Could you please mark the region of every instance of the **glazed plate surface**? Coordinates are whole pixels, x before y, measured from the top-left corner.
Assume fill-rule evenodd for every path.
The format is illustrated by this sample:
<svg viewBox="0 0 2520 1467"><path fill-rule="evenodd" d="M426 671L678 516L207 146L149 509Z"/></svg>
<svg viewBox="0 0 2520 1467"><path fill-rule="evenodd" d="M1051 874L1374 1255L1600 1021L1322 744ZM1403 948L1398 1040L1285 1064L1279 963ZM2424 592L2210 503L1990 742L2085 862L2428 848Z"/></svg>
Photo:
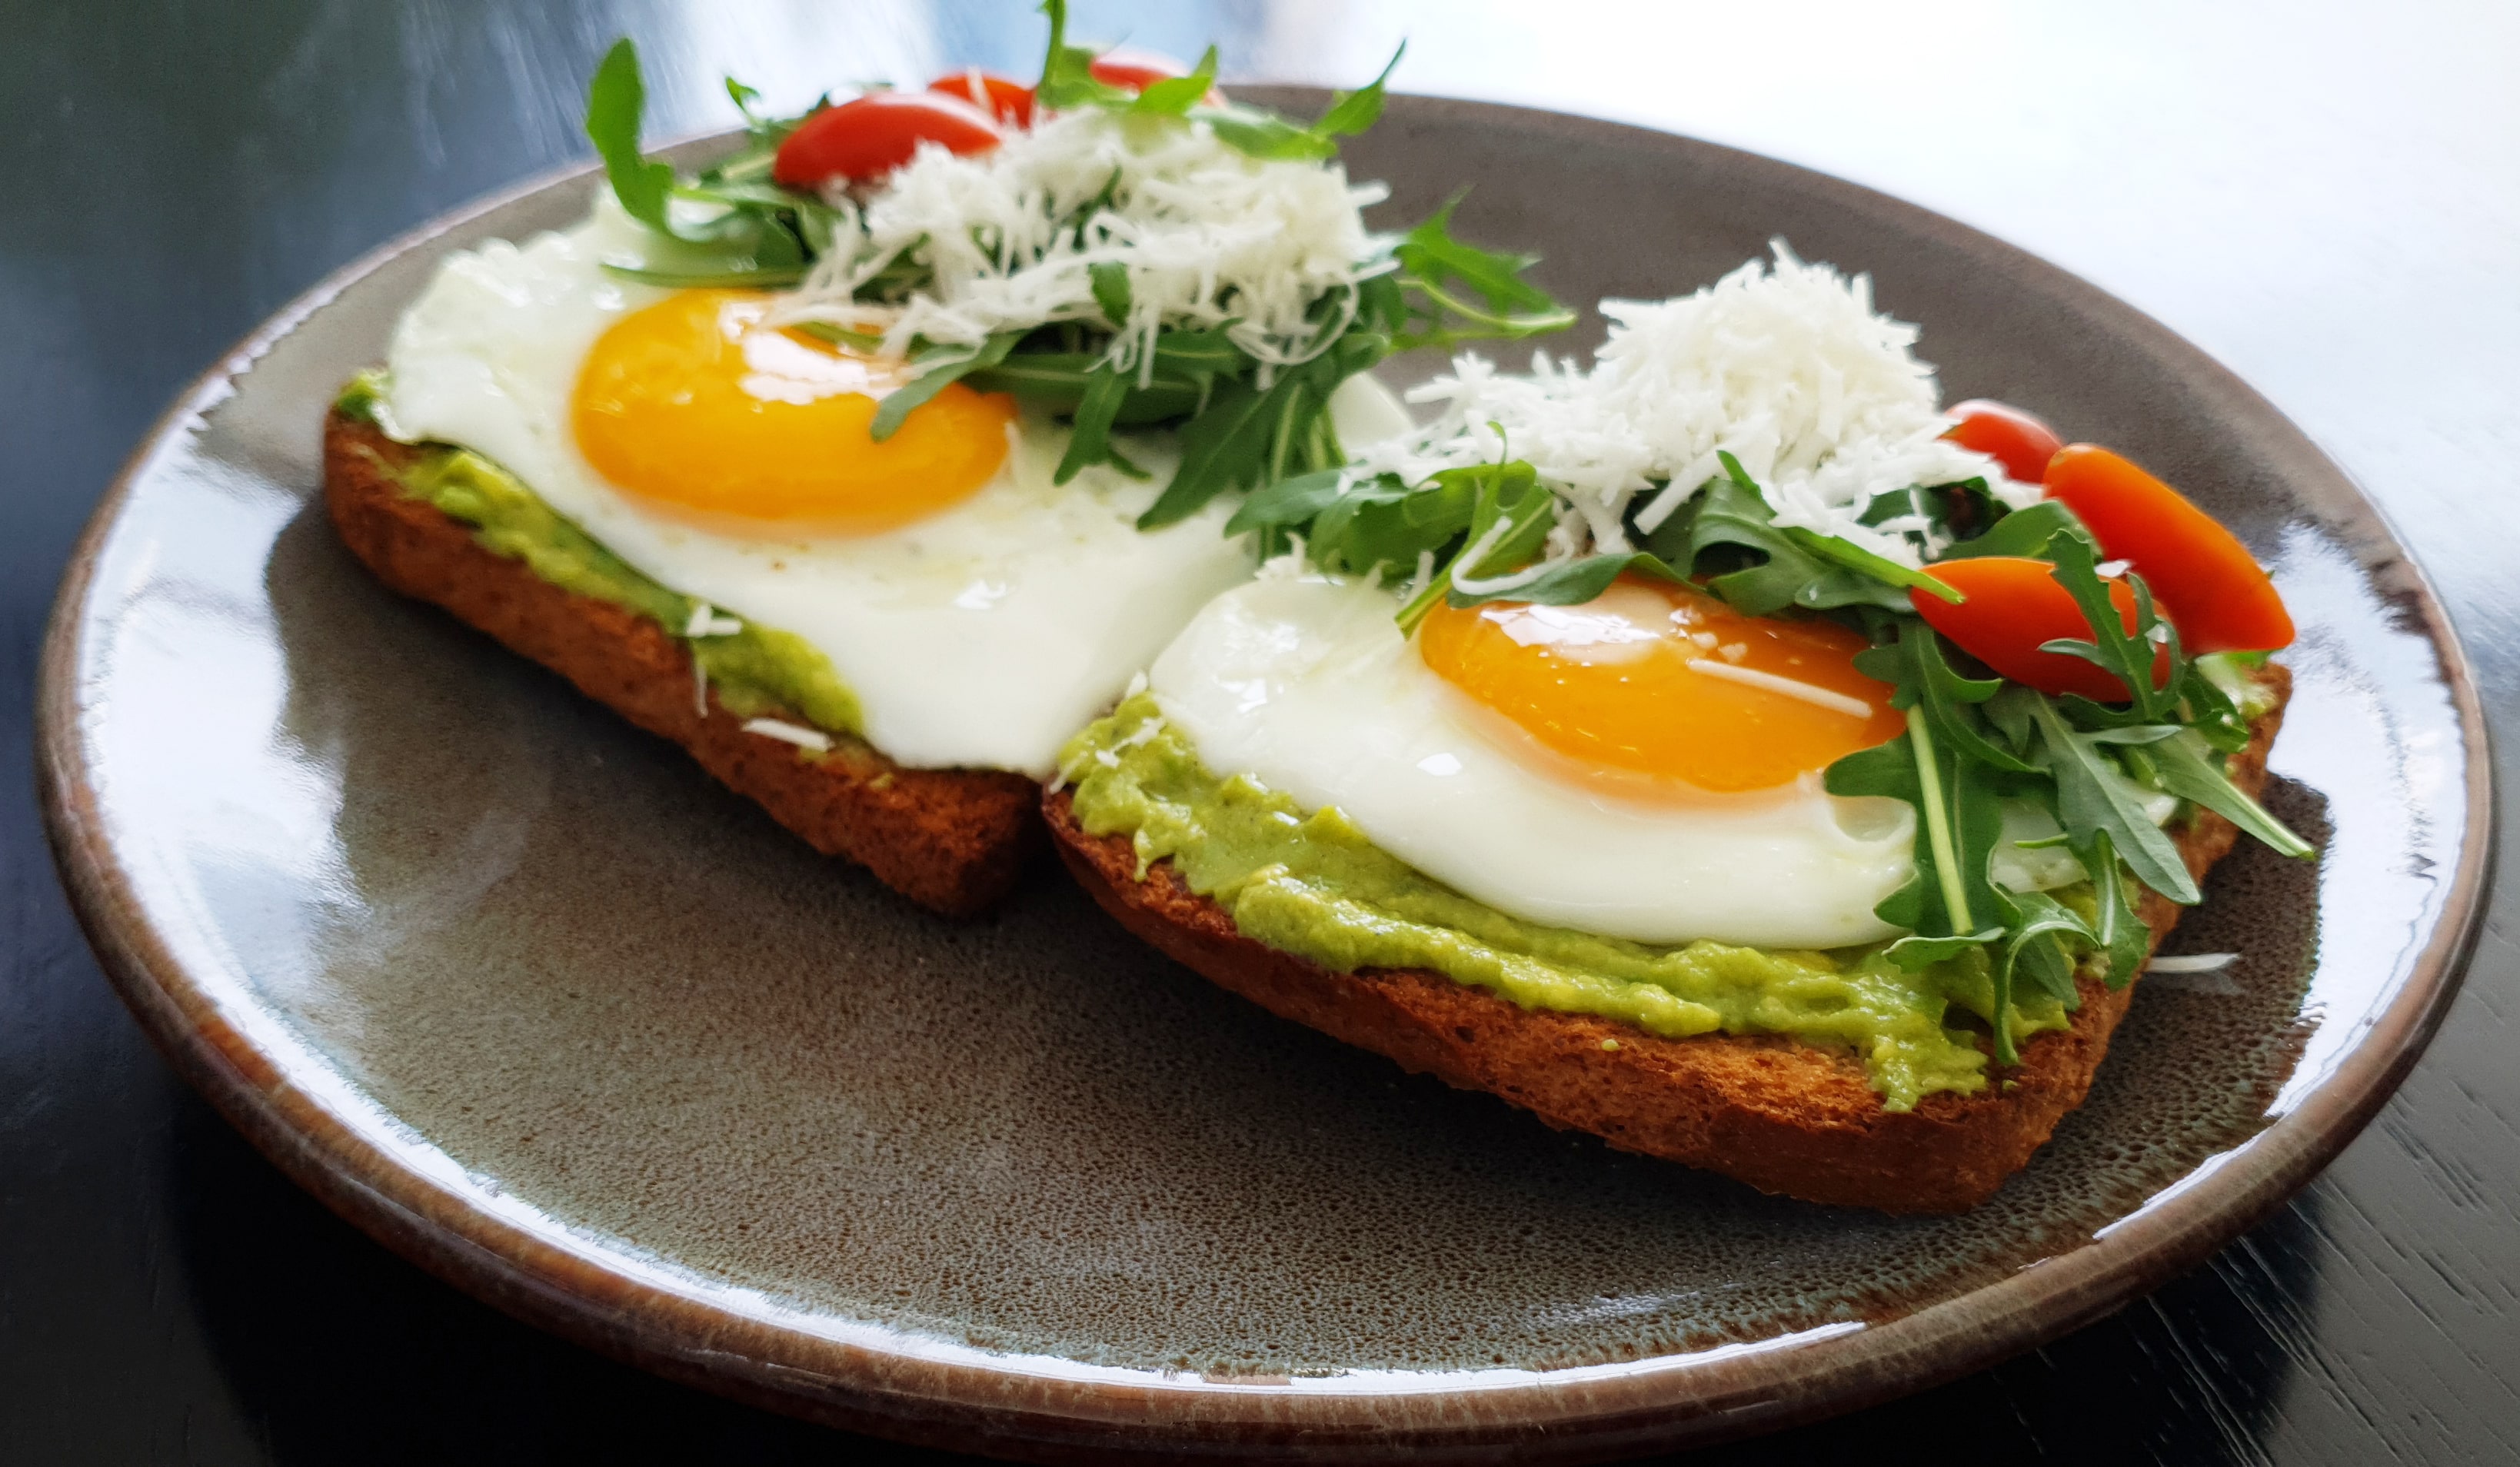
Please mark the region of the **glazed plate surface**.
<svg viewBox="0 0 2520 1467"><path fill-rule="evenodd" d="M1662 134L1493 106L1405 97L1348 155L1353 174L1392 181L1386 222L1418 216L1465 183L1464 235L1542 250L1544 282L1570 302L1693 289L1784 237L1804 256L1870 273L1883 307L1921 326L1948 398L2002 396L2148 464L2232 524L2273 571L2303 629L2269 804L2323 846L2316 865L2238 850L2167 950L2243 955L2219 975L2148 978L2086 1106L1993 1202L1962 1218L1896 1220L1796 1204L1571 1136L1267 1016L1137 947L1046 862L1002 914L968 925L931 918L800 845L688 762L447 617L382 592L334 540L317 501L319 419L448 250L572 222L590 198L585 174L538 184L383 248L294 303L177 404L101 508L62 593L44 666L42 779L63 872L108 970L161 1047L259 1146L344 1215L440 1274L534 1321L669 1374L836 1424L993 1451L1595 1457L1749 1432L1874 1400L1977 1368L2104 1312L2197 1261L2283 1199L2351 1137L2413 1060L2454 984L2490 845L2484 734L2463 661L2432 595L2353 485L2266 401L2158 325L2054 268L1937 215L1782 163Z"/></svg>

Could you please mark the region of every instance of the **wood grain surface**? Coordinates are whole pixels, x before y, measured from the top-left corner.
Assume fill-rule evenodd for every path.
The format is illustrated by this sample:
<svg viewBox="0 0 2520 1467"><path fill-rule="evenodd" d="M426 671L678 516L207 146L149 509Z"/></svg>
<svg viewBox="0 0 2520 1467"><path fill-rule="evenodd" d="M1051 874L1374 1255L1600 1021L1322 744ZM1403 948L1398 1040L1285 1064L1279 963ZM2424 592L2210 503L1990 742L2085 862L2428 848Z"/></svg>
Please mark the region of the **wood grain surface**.
<svg viewBox="0 0 2520 1467"><path fill-rule="evenodd" d="M1402 90L1511 100L1671 128L1782 156L1912 199L2048 256L2166 321L2271 395L2375 495L2455 612L2501 730L2520 703L2520 584L2506 570L2520 423L2520 10L2495 3L1999 6L1962 0L1762 6L1147 0L1078 5L1082 32L1189 55L1216 37L1228 75L1339 83L1372 72L1406 34ZM24 771L34 650L59 568L93 499L172 392L282 301L372 244L483 191L578 156L581 79L613 34L637 34L649 60L659 134L731 122L716 76L733 69L784 104L853 79L979 66L1029 75L1040 27L1016 0L925 4L398 3L0 3L0 734ZM818 1461L853 1451L925 1455L839 1437L664 1384L534 1333L404 1266L285 1182L166 1072L99 976L58 892L23 776L0 794L0 1459L16 1462ZM1946 1459L2319 1464L2509 1462L2520 1447L2520 968L2510 872L2502 875L2462 995L2428 1055L2363 1137L2294 1204L2190 1277L2047 1351L1907 1401L1706 1455L1717 1463Z"/></svg>

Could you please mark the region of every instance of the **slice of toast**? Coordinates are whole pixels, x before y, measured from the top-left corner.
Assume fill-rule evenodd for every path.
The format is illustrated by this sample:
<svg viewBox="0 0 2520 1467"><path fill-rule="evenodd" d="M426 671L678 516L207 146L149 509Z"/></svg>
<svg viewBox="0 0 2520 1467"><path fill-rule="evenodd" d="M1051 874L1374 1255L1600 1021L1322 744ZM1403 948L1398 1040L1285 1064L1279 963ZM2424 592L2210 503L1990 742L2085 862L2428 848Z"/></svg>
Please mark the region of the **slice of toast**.
<svg viewBox="0 0 2520 1467"><path fill-rule="evenodd" d="M438 606L566 679L639 727L682 745L703 768L822 852L858 862L889 887L923 907L952 916L975 913L1007 894L1039 837L1039 784L1023 775L1003 771L904 769L860 740L834 735L832 750L819 758L779 740L750 733L709 693L705 717L696 701L693 663L683 645L654 622L612 603L570 593L478 544L471 527L403 492L393 473L420 451L387 438L377 426L335 411L326 421L324 496L342 542L389 588Z"/></svg>
<svg viewBox="0 0 2520 1467"><path fill-rule="evenodd" d="M2037 1035L1998 1084L1971 1095L1937 1091L1905 1113L1885 1111L1858 1057L1777 1036L1708 1035L1675 1040L1598 1016L1521 1007L1498 995L1426 970L1365 969L1343 974L1239 935L1223 908L1190 890L1168 861L1155 863L1142 881L1129 836L1090 836L1074 820L1070 793L1049 795L1044 811L1066 865L1102 906L1140 938L1206 977L1275 1012L1464 1089L1491 1091L1559 1129L1592 1132L1615 1147L1719 1172L1775 1194L1899 1213L1961 1211L1985 1200L2046 1141L2063 1115L2081 1103L2135 991L2085 979L2070 1028ZM2229 850L2238 832L2228 820L2199 808L2176 839L2187 867L2199 878ZM2268 668L2278 700L2228 769L2234 784L2255 797L2290 685L2287 673ZM2138 908L2158 945L2182 909L2146 890Z"/></svg>

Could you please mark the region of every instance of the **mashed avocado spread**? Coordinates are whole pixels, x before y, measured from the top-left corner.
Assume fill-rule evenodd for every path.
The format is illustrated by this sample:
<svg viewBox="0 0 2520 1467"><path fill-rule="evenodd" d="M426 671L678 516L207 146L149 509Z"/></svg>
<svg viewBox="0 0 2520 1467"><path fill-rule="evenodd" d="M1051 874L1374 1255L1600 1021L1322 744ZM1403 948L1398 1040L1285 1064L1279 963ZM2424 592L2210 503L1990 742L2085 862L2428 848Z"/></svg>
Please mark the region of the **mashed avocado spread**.
<svg viewBox="0 0 2520 1467"><path fill-rule="evenodd" d="M1975 1092L1987 1086L1986 1059L1970 1030L1945 1024L1955 1007L1988 1021L1994 987L1980 948L1913 974L1889 961L1884 945L1825 952L1767 951L1705 941L1664 949L1525 922L1451 890L1376 848L1335 808L1310 812L1246 776L1219 777L1203 767L1190 742L1164 722L1152 695L1141 692L1078 736L1062 754L1078 822L1093 835L1131 834L1142 868L1168 858L1192 890L1219 902L1244 936L1340 971L1371 967L1429 969L1497 993L1522 1006L1599 1015L1672 1038L1715 1032L1777 1034L1861 1055L1886 1109L1905 1110L1934 1091ZM2008 1015L2016 1040L2068 1023L2056 1000L2017 999ZM2088 892L2066 891L2059 899L2088 906Z"/></svg>
<svg viewBox="0 0 2520 1467"><path fill-rule="evenodd" d="M501 556L521 560L536 576L565 590L610 603L649 618L686 644L727 711L739 718L761 716L800 717L824 731L854 736L862 732L858 701L824 655L798 636L747 623L733 634L685 636L701 601L664 588L635 569L552 509L514 475L480 454L449 445L425 445L411 463L392 471L405 493L474 528L476 542ZM373 372L354 379L336 403L346 416L374 423L381 381Z"/></svg>

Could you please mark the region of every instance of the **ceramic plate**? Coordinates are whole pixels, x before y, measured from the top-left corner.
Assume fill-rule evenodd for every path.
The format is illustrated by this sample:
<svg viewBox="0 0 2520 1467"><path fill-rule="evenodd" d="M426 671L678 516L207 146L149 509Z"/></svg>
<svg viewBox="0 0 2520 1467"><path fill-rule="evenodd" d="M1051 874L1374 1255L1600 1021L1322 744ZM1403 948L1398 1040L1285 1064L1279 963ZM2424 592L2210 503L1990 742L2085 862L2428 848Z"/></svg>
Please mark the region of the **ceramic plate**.
<svg viewBox="0 0 2520 1467"><path fill-rule="evenodd" d="M60 864L107 971L175 1063L290 1174L393 1248L520 1316L667 1374L827 1422L986 1450L1591 1456L1758 1431L1969 1372L2098 1315L2194 1263L2278 1203L2352 1136L2413 1059L2452 992L2488 856L2488 772L2477 701L2442 610L2357 489L2265 400L2152 321L2041 261L1917 207L1772 160L1648 131L1492 106L1399 98L1350 166L1394 184L1386 218L1416 217L1466 182L1465 234L1538 249L1561 298L1671 294L1705 284L1782 236L1804 256L1870 273L1883 307L1919 324L1950 397L2002 396L2127 452L2192 491L2270 563L2303 629L2270 804L2324 846L2316 865L2242 849L2171 947L2244 955L2223 974L2147 981L2087 1105L1995 1200L1962 1218L1905 1220L1802 1205L1571 1136L1268 1016L1138 948L1046 863L1000 915L970 924L932 919L799 844L683 758L442 615L381 591L337 544L316 502L318 420L447 251L571 222L588 206L587 175L545 181L388 245L294 303L177 403L99 511L62 591L43 670L43 780Z"/></svg>

